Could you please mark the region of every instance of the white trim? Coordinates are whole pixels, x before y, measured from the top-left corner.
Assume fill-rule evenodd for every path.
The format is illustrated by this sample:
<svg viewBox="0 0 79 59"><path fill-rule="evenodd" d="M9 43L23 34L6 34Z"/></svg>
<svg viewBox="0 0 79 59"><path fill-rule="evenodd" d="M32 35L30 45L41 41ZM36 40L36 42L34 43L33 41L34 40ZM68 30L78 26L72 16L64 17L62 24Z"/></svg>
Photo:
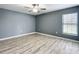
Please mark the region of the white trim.
<svg viewBox="0 0 79 59"><path fill-rule="evenodd" d="M35 34L37 32L32 32L30 33L22 34L14 36L3 38L0 39L0 41L10 39L19 37L27 35Z"/></svg>
<svg viewBox="0 0 79 59"><path fill-rule="evenodd" d="M53 36L55 35L48 34L37 32L37 34L43 35L51 37L61 38L63 37Z"/></svg>
<svg viewBox="0 0 79 59"><path fill-rule="evenodd" d="M74 40L66 38L56 36L48 34L37 32L33 32L29 33L18 35L5 38L0 39L0 41L6 40L19 37L27 35L36 34L38 34L46 36L53 37L54 39L54 37L58 39L62 39L71 41L78 42L79 42L79 41Z"/></svg>
<svg viewBox="0 0 79 59"><path fill-rule="evenodd" d="M78 42L79 44L79 41L74 40L66 38L60 37L53 35L43 33L37 32L37 34L38 34L51 37L59 39L72 41L74 42Z"/></svg>

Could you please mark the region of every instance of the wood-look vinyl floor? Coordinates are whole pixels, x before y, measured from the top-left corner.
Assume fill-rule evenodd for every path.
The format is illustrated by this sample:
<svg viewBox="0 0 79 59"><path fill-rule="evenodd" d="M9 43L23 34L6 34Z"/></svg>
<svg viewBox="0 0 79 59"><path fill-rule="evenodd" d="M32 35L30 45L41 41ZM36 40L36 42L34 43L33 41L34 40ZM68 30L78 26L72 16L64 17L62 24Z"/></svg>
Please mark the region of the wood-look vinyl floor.
<svg viewBox="0 0 79 59"><path fill-rule="evenodd" d="M1 41L0 42L0 54L78 54L79 52L79 42L73 41L68 40L55 37L51 37L38 34L31 34L33 35L24 36L20 37L7 40Z"/></svg>

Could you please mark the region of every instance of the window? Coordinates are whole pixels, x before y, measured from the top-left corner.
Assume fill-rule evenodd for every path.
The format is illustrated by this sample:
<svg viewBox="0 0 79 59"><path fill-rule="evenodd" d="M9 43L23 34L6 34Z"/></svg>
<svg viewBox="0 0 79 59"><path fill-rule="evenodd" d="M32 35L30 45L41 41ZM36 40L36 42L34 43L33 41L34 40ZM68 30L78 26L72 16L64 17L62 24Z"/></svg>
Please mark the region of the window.
<svg viewBox="0 0 79 59"><path fill-rule="evenodd" d="M62 25L63 31L64 34L73 35L78 35L77 30L77 13L72 13L70 14L64 14L62 17L62 21L63 27Z"/></svg>

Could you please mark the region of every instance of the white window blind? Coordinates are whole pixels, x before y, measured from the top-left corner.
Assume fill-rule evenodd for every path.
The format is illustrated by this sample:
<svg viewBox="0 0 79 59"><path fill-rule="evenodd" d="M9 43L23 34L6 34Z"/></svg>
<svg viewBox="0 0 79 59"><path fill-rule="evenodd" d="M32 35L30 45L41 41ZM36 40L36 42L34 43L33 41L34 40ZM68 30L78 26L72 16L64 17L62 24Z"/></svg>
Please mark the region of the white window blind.
<svg viewBox="0 0 79 59"><path fill-rule="evenodd" d="M73 13L69 14L66 14L62 15L62 23L63 33L65 34L74 35L78 35L77 30L77 15L78 17L77 13Z"/></svg>

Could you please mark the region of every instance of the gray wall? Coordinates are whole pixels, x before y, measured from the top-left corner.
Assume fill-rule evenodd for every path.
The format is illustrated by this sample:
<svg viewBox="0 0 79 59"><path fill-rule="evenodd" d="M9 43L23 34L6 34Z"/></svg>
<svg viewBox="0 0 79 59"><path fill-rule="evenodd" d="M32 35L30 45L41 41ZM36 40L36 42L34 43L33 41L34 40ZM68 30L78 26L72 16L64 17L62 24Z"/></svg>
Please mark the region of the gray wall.
<svg viewBox="0 0 79 59"><path fill-rule="evenodd" d="M70 8L61 10L48 13L36 16L36 31L38 32L42 32L43 33L55 35L64 37L69 38L75 39L78 40L78 36L74 36L62 34L62 15L68 13L78 12L79 8L78 10L78 7L72 7L74 8ZM57 34L55 33L58 32Z"/></svg>
<svg viewBox="0 0 79 59"><path fill-rule="evenodd" d="M12 11L3 9L0 9L0 38L3 38L17 35L24 34L26 33L35 32L35 17L30 15L25 14Z"/></svg>
<svg viewBox="0 0 79 59"><path fill-rule="evenodd" d="M3 38L12 36L28 33L33 32L37 31L35 32L40 32L50 34L59 36L63 37L70 38L78 40L79 39L79 35L77 36L73 36L62 34L62 15L68 13L78 12L79 15L79 7L72 7L74 8L70 8L61 10L48 13L36 16L28 15L29 14L20 13L8 10L2 9L0 9L0 38ZM78 20L78 24L79 25L79 22ZM79 26L78 25L78 28L79 28ZM57 34L55 33L58 32ZM78 18L79 20L79 17ZM79 34L79 31L78 32Z"/></svg>

